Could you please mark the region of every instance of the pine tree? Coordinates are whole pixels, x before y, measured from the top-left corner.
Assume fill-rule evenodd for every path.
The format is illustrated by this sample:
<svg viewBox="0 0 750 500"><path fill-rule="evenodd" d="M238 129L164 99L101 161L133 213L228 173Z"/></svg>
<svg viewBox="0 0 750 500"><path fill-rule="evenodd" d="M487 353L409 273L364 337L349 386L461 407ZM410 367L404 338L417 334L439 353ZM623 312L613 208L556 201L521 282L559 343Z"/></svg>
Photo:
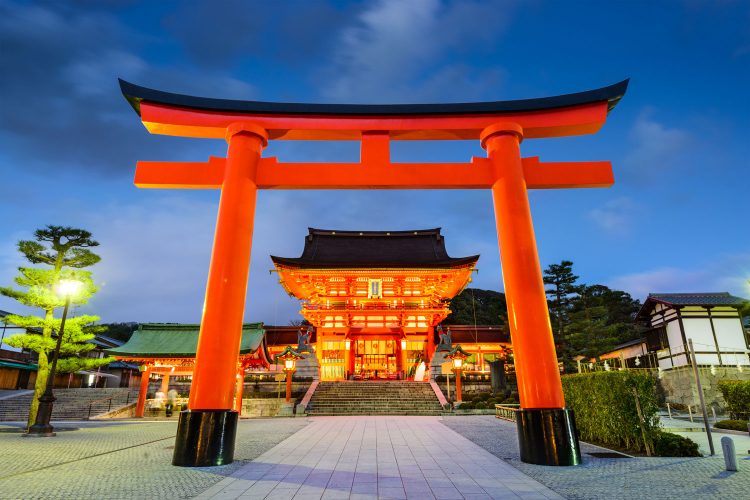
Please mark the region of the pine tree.
<svg viewBox="0 0 750 500"><path fill-rule="evenodd" d="M443 324L486 325L505 325L507 321L507 307L504 293L489 290L466 288L450 301L451 314L444 320Z"/></svg>
<svg viewBox="0 0 750 500"><path fill-rule="evenodd" d="M576 283L578 276L574 275L572 271L573 262L564 260L559 264L551 264L544 271L543 279L545 284L553 286L545 290L548 297L548 302L552 321L553 319L553 333L555 338L555 342L561 351L565 351L565 336L566 326L569 321L568 315L572 298L575 294L577 290ZM558 356L563 354L559 351Z"/></svg>
<svg viewBox="0 0 750 500"><path fill-rule="evenodd" d="M14 335L5 339L5 343L14 347L29 349L38 353L38 367L34 396L30 406L28 426L35 421L38 405L38 399L45 390L50 368L49 357L55 347L56 341L52 336L59 332L61 320L54 317L54 309L63 307L65 300L57 295L55 288L61 279L74 279L84 283L80 292L76 297L71 297L71 305L84 304L97 290L91 278L91 272L82 270L99 262L100 257L88 249L99 245L88 231L67 227L51 225L34 232L35 241L27 240L18 242L18 249L30 263L49 267L21 267L14 281L20 289L9 287L0 287L0 294L14 299L25 306L41 309L44 316L33 316L7 315L7 321L27 329L27 333ZM89 326L100 318L94 316L83 315L67 318L57 368L58 373L68 373L112 363L112 358L94 359L81 356L96 346L86 341L94 339L96 327Z"/></svg>
<svg viewBox="0 0 750 500"><path fill-rule="evenodd" d="M570 356L582 355L588 358L595 358L604 353L612 350L615 346L641 337L641 330L634 320L641 303L634 299L626 292L610 289L603 285L580 285L577 289L579 295L571 300L570 309L568 314L569 322L566 328L566 342Z"/></svg>

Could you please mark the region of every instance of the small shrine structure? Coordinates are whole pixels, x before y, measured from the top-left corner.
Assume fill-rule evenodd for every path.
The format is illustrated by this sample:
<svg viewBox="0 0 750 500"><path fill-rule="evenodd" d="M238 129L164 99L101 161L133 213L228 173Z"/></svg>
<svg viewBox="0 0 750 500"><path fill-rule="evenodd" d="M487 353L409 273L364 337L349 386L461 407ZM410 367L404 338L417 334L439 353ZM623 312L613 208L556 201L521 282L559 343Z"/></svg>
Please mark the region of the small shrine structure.
<svg viewBox="0 0 750 500"><path fill-rule="evenodd" d="M119 347L109 349L105 351L119 360L139 364L142 372L140 387L136 409L136 417L143 417L149 383L152 378L161 377L161 391L167 395L170 377L187 376L192 379L195 367L195 360L200 324L141 324L126 343ZM241 413L244 372L250 368L269 368L270 360L265 341L265 334L262 323L243 324L239 355L236 368L237 382L235 386L234 410Z"/></svg>

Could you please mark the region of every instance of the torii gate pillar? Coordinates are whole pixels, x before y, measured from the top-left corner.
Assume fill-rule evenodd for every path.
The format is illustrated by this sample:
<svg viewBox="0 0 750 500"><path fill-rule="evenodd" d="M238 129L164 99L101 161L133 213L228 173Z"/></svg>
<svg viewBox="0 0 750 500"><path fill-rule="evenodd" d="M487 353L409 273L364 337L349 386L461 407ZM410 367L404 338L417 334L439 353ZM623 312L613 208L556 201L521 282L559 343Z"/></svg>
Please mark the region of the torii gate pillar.
<svg viewBox="0 0 750 500"><path fill-rule="evenodd" d="M521 458L525 462L552 465L575 465L582 463L572 410L565 408L558 364L533 226L519 145L523 138L522 128L515 123L501 123L489 127L482 132L481 143L494 167L497 180L491 187L493 199L511 336L515 356L514 361L522 409L516 414Z"/></svg>
<svg viewBox="0 0 750 500"><path fill-rule="evenodd" d="M267 144L267 135L264 129L244 124L229 127L226 139L229 144L218 211L214 241L205 296L204 309L196 352L196 361L189 401L190 411L180 414L172 465L183 466L221 465L233 462L234 446L239 412L233 402L237 380L237 362L239 355L250 260L257 191L255 180L258 161L263 147Z"/></svg>

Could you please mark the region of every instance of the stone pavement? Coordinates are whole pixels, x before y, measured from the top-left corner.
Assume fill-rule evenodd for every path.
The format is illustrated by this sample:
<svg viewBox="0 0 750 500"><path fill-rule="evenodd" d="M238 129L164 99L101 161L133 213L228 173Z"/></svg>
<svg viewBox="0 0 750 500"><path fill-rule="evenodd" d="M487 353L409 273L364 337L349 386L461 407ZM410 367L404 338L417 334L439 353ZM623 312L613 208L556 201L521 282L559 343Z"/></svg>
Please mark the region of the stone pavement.
<svg viewBox="0 0 750 500"><path fill-rule="evenodd" d="M710 452L710 448L702 419L696 419L693 423L686 419L682 419L670 418L664 415L660 415L660 419L661 427L670 432L689 438L698 444L701 452L707 456ZM715 451L717 454L721 454L721 438L727 436L733 440L738 460L742 459L750 455L750 435L747 433L730 432L712 427L712 434Z"/></svg>
<svg viewBox="0 0 750 500"><path fill-rule="evenodd" d="M718 447L718 439L724 435L714 434L719 456L698 458L595 458L587 453L603 450L583 442L581 446L585 464L577 467L544 467L522 463L518 458L517 434L514 423L503 421L490 416L473 416L469 417L445 417L443 423L514 467L547 486L565 497L574 499L652 498L685 500L690 498L750 499L750 459L746 456L738 456L738 472L732 473L724 471L724 463Z"/></svg>
<svg viewBox="0 0 750 500"><path fill-rule="evenodd" d="M0 499L101 499L246 498L519 498L580 498L584 499L638 497L651 498L695 498L750 499L750 456L739 456L739 473L724 473L722 457L686 458L640 458L600 459L587 454L602 449L583 443L584 465L577 467L539 467L519 462L515 425L490 416L444 417L332 417L240 420L234 464L210 468L180 468L171 466L176 421L55 422L57 428L80 428L61 432L54 438L24 438L9 425L0 424Z"/></svg>
<svg viewBox="0 0 750 500"><path fill-rule="evenodd" d="M60 431L55 438L24 438L18 433L8 433L13 427L4 423L0 424L0 499L157 499L190 498L199 494L255 458L307 425L306 419L255 419L241 421L238 431L235 456L237 460L229 465L211 468L179 468L171 465L177 421L150 422L141 420L98 422L52 422L56 429L75 428L80 430Z"/></svg>
<svg viewBox="0 0 750 500"><path fill-rule="evenodd" d="M198 499L264 498L276 500L289 499L374 499L378 498L453 499L524 498L533 499L562 498L554 492L441 424L440 417L317 417L302 431L292 436L204 492Z"/></svg>

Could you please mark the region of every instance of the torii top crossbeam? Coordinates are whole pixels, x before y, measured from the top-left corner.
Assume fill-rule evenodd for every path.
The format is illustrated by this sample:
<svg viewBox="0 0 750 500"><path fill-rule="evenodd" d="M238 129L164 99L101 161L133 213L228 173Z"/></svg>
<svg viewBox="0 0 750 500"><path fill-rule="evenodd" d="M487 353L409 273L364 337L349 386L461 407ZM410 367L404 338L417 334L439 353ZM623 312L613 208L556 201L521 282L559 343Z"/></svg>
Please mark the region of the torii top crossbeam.
<svg viewBox="0 0 750 500"><path fill-rule="evenodd" d="M150 133L201 138L226 138L230 127L239 123L250 123L264 130L267 140L358 140L362 142L360 163L282 163L271 157L260 159L255 181L257 189L354 189L358 188L415 189L490 189L497 177L486 158L474 158L468 163L391 163L389 140L481 140L483 131L498 123L511 123L520 127L522 138L544 138L596 133L605 122L608 113L624 95L629 80L595 90L545 98L474 103L382 105L303 104L229 100L188 96L145 88L120 80L121 90ZM224 159L212 157L208 163L182 162L139 162L135 182L138 187L219 188L223 183ZM540 163L536 157L522 159L527 188L604 187L614 183L609 162Z"/></svg>

